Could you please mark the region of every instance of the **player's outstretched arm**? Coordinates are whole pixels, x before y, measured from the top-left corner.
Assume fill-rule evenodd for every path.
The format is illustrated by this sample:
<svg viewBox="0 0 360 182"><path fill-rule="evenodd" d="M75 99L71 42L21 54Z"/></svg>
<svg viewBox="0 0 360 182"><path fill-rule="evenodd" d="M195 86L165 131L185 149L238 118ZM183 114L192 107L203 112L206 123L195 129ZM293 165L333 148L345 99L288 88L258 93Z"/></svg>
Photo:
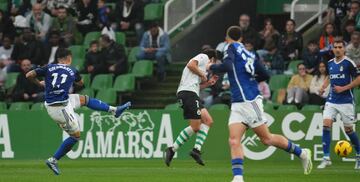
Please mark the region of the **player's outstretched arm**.
<svg viewBox="0 0 360 182"><path fill-rule="evenodd" d="M325 79L323 84L319 91L319 94L322 95L323 95L326 89L329 85L329 79Z"/></svg>
<svg viewBox="0 0 360 182"><path fill-rule="evenodd" d="M40 87L44 87L44 82L40 82L36 77L37 75L35 71L33 70L32 70L27 73L26 74L26 78L33 82L34 83L38 86Z"/></svg>

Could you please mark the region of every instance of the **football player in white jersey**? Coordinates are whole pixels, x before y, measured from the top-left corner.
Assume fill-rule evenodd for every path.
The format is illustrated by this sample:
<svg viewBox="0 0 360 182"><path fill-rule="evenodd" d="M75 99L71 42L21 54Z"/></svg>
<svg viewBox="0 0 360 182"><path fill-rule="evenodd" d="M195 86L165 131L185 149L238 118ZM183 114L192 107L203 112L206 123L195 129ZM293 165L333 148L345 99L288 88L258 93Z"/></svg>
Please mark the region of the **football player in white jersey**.
<svg viewBox="0 0 360 182"><path fill-rule="evenodd" d="M205 49L204 51L193 58L189 61L183 71L182 76L177 92L177 97L183 110L184 119L189 120L189 126L183 129L171 147L167 148L165 152L165 162L168 167L173 159L175 153L185 142L189 140L192 135L196 133L196 139L194 149L190 152L190 156L200 165L205 165L201 157L201 148L205 141L209 130L213 122L213 120L206 108L204 108L200 100L199 95L200 89L207 87L216 83L218 76L213 74L208 80L207 73L208 67L216 61L216 51L212 49Z"/></svg>
<svg viewBox="0 0 360 182"><path fill-rule="evenodd" d="M360 145L358 136L353 129L356 122L354 98L352 88L360 84L360 71L352 60L345 56L345 43L341 40L335 40L334 43L333 50L335 57L328 62L328 66L330 82L326 81L321 88L320 93L323 93L330 83L330 92L327 99L323 113L323 132L322 139L324 156L322 161L317 168L322 169L332 164L330 158L331 129L332 125L336 120L336 117L339 113L340 118L344 125L345 131L351 142L354 146L356 153L356 158L355 169L360 169Z"/></svg>

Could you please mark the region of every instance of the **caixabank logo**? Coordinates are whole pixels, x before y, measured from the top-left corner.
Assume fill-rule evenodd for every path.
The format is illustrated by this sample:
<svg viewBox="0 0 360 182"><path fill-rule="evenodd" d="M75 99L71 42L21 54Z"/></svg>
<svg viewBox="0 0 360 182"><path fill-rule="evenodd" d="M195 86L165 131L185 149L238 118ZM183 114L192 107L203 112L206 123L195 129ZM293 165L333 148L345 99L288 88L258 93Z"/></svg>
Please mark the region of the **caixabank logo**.
<svg viewBox="0 0 360 182"><path fill-rule="evenodd" d="M108 113L93 112L84 119L84 114L79 114L79 125L83 135L80 140L77 148L75 148L67 154L68 157L73 159L78 158L161 158L163 154L162 148L171 144L173 140L173 136L170 118L170 114L163 113L155 118L153 118L147 110L143 110L135 113L131 112L124 112L119 119ZM63 138L67 138L69 136L63 131ZM162 122L154 123L154 119Z"/></svg>
<svg viewBox="0 0 360 182"><path fill-rule="evenodd" d="M281 134L296 144L300 145L302 147L310 148L313 152L314 160L318 161L322 159L322 153L323 155L321 138L322 136L323 123L322 113L311 113L291 112L285 114L285 116L280 117L276 114L271 115L265 112L265 116L270 130L276 129L274 133ZM266 159L272 157L277 150L277 148L272 146L266 146L262 144L258 136L252 131L248 130L242 141L244 152L246 157L253 160L261 160ZM343 139L350 140L345 133L344 128L339 115L336 120L338 122L334 122L331 131L332 141L337 141ZM360 114L358 114L357 118L360 119ZM289 158L293 160L293 157Z"/></svg>

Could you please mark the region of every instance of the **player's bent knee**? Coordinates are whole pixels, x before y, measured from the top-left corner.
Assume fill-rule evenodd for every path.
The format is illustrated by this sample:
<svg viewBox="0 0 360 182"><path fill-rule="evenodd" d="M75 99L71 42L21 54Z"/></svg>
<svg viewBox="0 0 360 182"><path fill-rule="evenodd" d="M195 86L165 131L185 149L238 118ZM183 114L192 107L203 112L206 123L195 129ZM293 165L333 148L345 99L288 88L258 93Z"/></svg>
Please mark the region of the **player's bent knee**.
<svg viewBox="0 0 360 182"><path fill-rule="evenodd" d="M72 137L77 138L75 139L80 139L80 134L81 136L80 131L77 131L69 135Z"/></svg>
<svg viewBox="0 0 360 182"><path fill-rule="evenodd" d="M80 98L80 102L81 106L86 106L88 104L90 97L87 95L80 95L79 98Z"/></svg>
<svg viewBox="0 0 360 182"><path fill-rule="evenodd" d="M271 137L263 137L262 139L261 137L261 141L264 145L268 146L272 145L272 141Z"/></svg>

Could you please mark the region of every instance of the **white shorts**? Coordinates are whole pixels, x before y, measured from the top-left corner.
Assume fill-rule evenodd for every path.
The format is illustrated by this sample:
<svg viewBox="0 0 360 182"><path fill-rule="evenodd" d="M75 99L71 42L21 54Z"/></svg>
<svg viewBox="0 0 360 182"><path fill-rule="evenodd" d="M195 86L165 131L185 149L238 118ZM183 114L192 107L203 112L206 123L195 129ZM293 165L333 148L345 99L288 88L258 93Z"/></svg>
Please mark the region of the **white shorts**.
<svg viewBox="0 0 360 182"><path fill-rule="evenodd" d="M79 124L77 116L74 111L74 109L81 107L79 94L69 94L69 101L67 105L61 106L63 105L57 106L51 106L45 103L45 106L50 117L65 131L69 134L72 134L78 131L80 131Z"/></svg>
<svg viewBox="0 0 360 182"><path fill-rule="evenodd" d="M251 102L232 103L231 109L231 113L229 119L229 125L237 123L242 123L251 128L255 128L263 124L267 123L264 113L262 100L263 99L259 98Z"/></svg>
<svg viewBox="0 0 360 182"><path fill-rule="evenodd" d="M323 119L331 119L332 121L336 121L336 117L338 113L340 116L341 121L343 121L344 125L345 126L349 126L351 127L356 121L355 116L355 112L354 105L352 104L336 104L328 102L327 103L326 101L325 106L323 113Z"/></svg>

